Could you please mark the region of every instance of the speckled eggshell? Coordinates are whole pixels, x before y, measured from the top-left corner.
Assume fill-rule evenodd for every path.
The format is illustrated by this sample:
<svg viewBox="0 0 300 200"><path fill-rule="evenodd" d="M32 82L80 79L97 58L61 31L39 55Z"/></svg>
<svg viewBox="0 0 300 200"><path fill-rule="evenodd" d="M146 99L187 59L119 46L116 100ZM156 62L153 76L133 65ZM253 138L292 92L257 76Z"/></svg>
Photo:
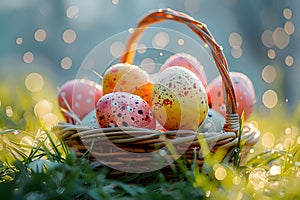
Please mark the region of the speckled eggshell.
<svg viewBox="0 0 300 200"><path fill-rule="evenodd" d="M151 105L151 101L153 85L150 79L150 75L145 71L138 66L125 63L118 63L108 68L103 75L103 79L102 83L103 87L103 93L106 94L119 91L124 92L135 94L146 100L149 105Z"/></svg>
<svg viewBox="0 0 300 200"><path fill-rule="evenodd" d="M94 109L97 102L103 95L102 90L102 86L95 82L87 79L72 79L63 84L59 91L58 96L58 103L61 108L70 112L69 107L75 115L81 120L90 112ZM75 124L76 120L66 112L62 111L63 116L66 118L67 122Z"/></svg>
<svg viewBox="0 0 300 200"><path fill-rule="evenodd" d="M122 127L126 127L130 126L135 127L139 127L151 129L156 129L156 121L153 115L148 103L140 97L136 95L124 92L113 92L103 96L97 103L96 108L96 115L99 126L103 128L108 127L115 127L117 126Z"/></svg>
<svg viewBox="0 0 300 200"><path fill-rule="evenodd" d="M85 116L82 120L81 125L87 126L90 127L98 128L99 127L96 116L96 111L94 108L92 111Z"/></svg>
<svg viewBox="0 0 300 200"><path fill-rule="evenodd" d="M184 129L189 130L197 130L199 126L203 121L207 115L208 107L207 97L204 86L197 76L192 72L188 69L176 66L165 69L160 75L158 81L154 84L152 108L154 115L158 121L165 129L170 130Z"/></svg>
<svg viewBox="0 0 300 200"><path fill-rule="evenodd" d="M193 56L189 54L185 53L176 53L168 58L161 67L160 69L160 73L161 72L170 67L174 66L178 66L186 68L193 72L201 81L204 87L206 88L207 84L207 80L205 72L203 67L197 59Z"/></svg>
<svg viewBox="0 0 300 200"><path fill-rule="evenodd" d="M225 120L224 116L219 113L216 111L212 109L209 109L206 117L202 124L200 126L198 130L198 131L202 133L209 132L220 132L222 131L226 120Z"/></svg>
<svg viewBox="0 0 300 200"><path fill-rule="evenodd" d="M253 110L253 109L256 99L254 87L252 81L245 74L238 72L231 72L230 75L233 85L235 91L237 106L237 113L238 113L240 117L244 109L244 119L247 120L251 114ZM221 77L219 76L218 76L209 83L208 88L207 88L211 96L211 108L222 114L224 116L226 116L226 106L225 104L223 90Z"/></svg>

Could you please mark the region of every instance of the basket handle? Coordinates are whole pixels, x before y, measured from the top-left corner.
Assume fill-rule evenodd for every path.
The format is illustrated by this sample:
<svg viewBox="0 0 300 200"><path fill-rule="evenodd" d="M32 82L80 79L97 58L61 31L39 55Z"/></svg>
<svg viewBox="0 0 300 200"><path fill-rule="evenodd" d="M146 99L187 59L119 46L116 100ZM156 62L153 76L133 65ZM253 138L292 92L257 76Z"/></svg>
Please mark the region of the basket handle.
<svg viewBox="0 0 300 200"><path fill-rule="evenodd" d="M223 86L225 91L226 113L226 122L224 126L224 130L228 132L235 132L238 136L239 126L239 117L237 113L237 107L235 94L232 82L229 75L229 71L226 59L223 53L222 48L215 40L211 33L207 28L205 24L194 19L188 15L184 13L180 12L167 8L168 9L160 9L157 11L153 11L144 17L138 22L137 27L128 39L125 51L120 61L123 63L132 63L135 56L135 51L137 42L146 28L152 24L169 20L185 24L187 26L199 37L210 50L213 58L220 74L222 78Z"/></svg>

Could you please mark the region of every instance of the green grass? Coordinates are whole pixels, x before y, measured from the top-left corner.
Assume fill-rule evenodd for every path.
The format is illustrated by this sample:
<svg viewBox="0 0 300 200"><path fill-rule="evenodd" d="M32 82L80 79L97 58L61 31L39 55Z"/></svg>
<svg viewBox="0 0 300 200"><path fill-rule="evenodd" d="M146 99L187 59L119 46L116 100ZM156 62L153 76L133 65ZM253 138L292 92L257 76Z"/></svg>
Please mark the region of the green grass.
<svg viewBox="0 0 300 200"><path fill-rule="evenodd" d="M222 162L222 150L207 155L202 169L192 163L191 168L187 167L183 161L177 161L178 170L173 172L176 178L170 180L160 171L142 174L130 174L121 178L111 177L109 168L96 166L85 157L77 158L75 152L69 149L45 124L34 110L35 105L42 99L47 99L55 105L51 112L62 118L55 108L56 89L46 91L48 93L33 94L21 86L10 89L11 85L1 84L0 89L1 94L11 94L0 97L0 147L1 151L0 160L0 188L1 198L8 199L141 199L267 199L299 199L298 183L300 179L299 125L298 127L299 118L296 114L286 115L283 107L272 110L270 114L263 114L255 113L250 120L256 124L261 132L261 139L249 154L246 162L240 163L238 155L233 153ZM13 109L13 115L7 114L8 105ZM229 162L232 157L236 157L234 162ZM205 149L205 143L200 145Z"/></svg>

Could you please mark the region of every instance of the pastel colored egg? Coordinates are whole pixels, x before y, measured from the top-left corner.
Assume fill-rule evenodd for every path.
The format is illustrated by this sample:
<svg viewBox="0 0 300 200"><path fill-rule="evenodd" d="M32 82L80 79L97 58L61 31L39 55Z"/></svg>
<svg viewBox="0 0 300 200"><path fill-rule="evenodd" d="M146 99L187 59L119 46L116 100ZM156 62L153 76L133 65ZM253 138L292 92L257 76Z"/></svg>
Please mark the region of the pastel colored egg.
<svg viewBox="0 0 300 200"><path fill-rule="evenodd" d="M189 54L185 53L176 53L168 58L161 67L160 72L161 72L170 67L174 66L178 66L183 67L190 70L191 71L200 79L204 87L208 86L207 85L207 80L205 72L203 67L197 59L193 56Z"/></svg>
<svg viewBox="0 0 300 200"><path fill-rule="evenodd" d="M146 100L149 105L151 105L151 101L153 85L151 81L150 82L150 77L148 73L137 66L125 63L118 63L108 68L105 72L103 76L103 93L106 94L119 91L124 92L131 93L137 95Z"/></svg>
<svg viewBox="0 0 300 200"><path fill-rule="evenodd" d="M242 73L238 72L231 72L230 75L231 80L233 84L233 86L235 93L237 105L237 113L238 113L240 117L242 113L244 110L244 119L247 120L250 116L253 110L255 103L256 99L254 87L252 82L249 78L249 77ZM219 76L210 82L207 88L211 96L211 108L217 111L223 115L224 116L226 116L226 107L224 97L221 77Z"/></svg>
<svg viewBox="0 0 300 200"><path fill-rule="evenodd" d="M165 129L170 130L184 129L189 130L197 130L199 126L204 120L207 114L208 108L208 104L207 97L204 86L197 76L188 69L176 66L168 68L161 72L157 81L154 85L153 96L152 108L154 115L158 121Z"/></svg>
<svg viewBox="0 0 300 200"><path fill-rule="evenodd" d="M68 81L62 85L59 91L58 96L58 103L61 109L63 115L69 123L76 123L76 121L81 120L90 112L94 109L97 102L103 95L102 90L102 86L95 82L90 80L84 79L75 79Z"/></svg>
<svg viewBox="0 0 300 200"><path fill-rule="evenodd" d="M96 108L96 115L99 126L103 128L108 127L117 127L115 126L124 127L130 126L135 127L139 127L151 129L156 129L156 121L154 117L150 108L149 104L139 96L132 94L124 92L113 92L103 96L97 103Z"/></svg>
<svg viewBox="0 0 300 200"><path fill-rule="evenodd" d="M81 125L82 125L90 127L97 128L99 127L96 116L96 111L94 108L92 111L85 116L82 120Z"/></svg>
<svg viewBox="0 0 300 200"><path fill-rule="evenodd" d="M203 133L206 132L220 132L222 131L226 120L225 120L224 116L219 113L216 111L212 109L209 109L206 117L202 124L200 126L198 130L198 131Z"/></svg>

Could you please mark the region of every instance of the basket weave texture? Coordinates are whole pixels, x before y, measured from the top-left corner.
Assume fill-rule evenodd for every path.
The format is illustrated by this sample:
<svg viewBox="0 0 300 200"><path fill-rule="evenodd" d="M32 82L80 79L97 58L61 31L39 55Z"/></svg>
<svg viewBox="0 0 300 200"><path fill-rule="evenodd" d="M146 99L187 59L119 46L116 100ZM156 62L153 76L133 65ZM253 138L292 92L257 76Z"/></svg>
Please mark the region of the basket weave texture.
<svg viewBox="0 0 300 200"><path fill-rule="evenodd" d="M238 143L238 137L240 128L239 117L237 113L237 106L234 89L229 74L229 70L226 59L221 48L217 43L205 24L202 23L183 13L168 9L159 9L161 10L151 12L142 18L138 23L137 28L130 36L123 56L120 62L127 63L132 63L134 58L137 41L140 37L145 29L152 24L169 20L184 24L194 32L204 43L209 48L223 82L223 87L225 92L226 114L226 122L222 131L218 132L209 132L203 133L187 130L176 130L163 132L158 130L151 130L143 128L127 127L103 128L88 127L76 124L62 123L58 124L54 129L60 138L66 142L68 146L75 149L79 157L85 154L87 150L91 151L90 159L93 161L99 161L106 165L116 169L120 166L126 166L126 171L140 172L149 171L158 166L165 166L177 159L193 160L195 157L200 167L203 163L205 155L204 146L213 153L220 149L224 150L224 158ZM260 133L257 129L250 124L245 123L241 136L241 140L244 145L242 151L242 158L246 156L252 146L258 141Z"/></svg>

